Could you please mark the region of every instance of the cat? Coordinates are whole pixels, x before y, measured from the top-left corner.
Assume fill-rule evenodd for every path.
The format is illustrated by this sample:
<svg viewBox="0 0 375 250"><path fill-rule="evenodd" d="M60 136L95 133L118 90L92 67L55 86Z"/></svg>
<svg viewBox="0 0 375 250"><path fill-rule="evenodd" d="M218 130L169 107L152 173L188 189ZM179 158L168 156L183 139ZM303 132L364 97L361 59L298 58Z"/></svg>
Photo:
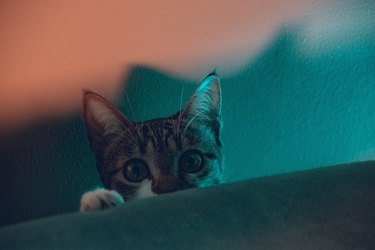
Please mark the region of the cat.
<svg viewBox="0 0 375 250"><path fill-rule="evenodd" d="M169 117L133 123L105 98L91 91L85 90L83 94L83 114L88 137L92 149L96 156L96 163L104 188L85 193L81 199L80 212L101 210L118 205L133 199L155 196L161 194L189 188L202 187L222 183L223 173L221 131L222 127L221 108L221 91L220 80L216 73L212 73L205 77L187 103L184 109Z"/></svg>

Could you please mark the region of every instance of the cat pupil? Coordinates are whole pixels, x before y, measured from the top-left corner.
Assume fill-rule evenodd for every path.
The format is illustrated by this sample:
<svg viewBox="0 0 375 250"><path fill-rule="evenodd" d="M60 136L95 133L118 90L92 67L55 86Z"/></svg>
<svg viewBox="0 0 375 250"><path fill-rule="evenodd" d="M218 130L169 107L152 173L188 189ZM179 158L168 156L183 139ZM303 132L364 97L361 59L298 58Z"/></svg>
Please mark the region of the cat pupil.
<svg viewBox="0 0 375 250"><path fill-rule="evenodd" d="M139 182L145 179L148 175L148 169L146 163L139 159L132 159L125 163L124 173L124 177L128 180L134 182Z"/></svg>
<svg viewBox="0 0 375 250"><path fill-rule="evenodd" d="M200 158L195 155L191 155L191 157L190 155L187 161L187 165L190 166L194 167L195 166L199 166L200 164Z"/></svg>
<svg viewBox="0 0 375 250"><path fill-rule="evenodd" d="M183 170L190 173L194 173L200 171L203 167L203 161L202 157L199 153L194 151L190 151L190 152L185 153L182 157L181 161Z"/></svg>
<svg viewBox="0 0 375 250"><path fill-rule="evenodd" d="M142 166L140 165L133 165L132 167L132 171L133 175L135 178L139 178L140 175L142 170L141 171Z"/></svg>

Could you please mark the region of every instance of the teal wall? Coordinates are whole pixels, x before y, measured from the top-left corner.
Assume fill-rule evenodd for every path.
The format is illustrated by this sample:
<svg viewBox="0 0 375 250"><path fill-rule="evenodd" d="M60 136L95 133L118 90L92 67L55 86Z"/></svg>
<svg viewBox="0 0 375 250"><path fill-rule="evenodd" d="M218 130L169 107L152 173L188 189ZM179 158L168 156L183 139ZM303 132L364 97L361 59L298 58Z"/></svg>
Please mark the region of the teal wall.
<svg viewBox="0 0 375 250"><path fill-rule="evenodd" d="M233 181L301 170L347 162L375 159L375 38L351 45L345 45L314 57L307 57L298 52L298 33L291 29L284 29L279 32L268 48L254 60L234 75L222 78L224 128L223 133L227 180ZM148 68L135 67L128 80L129 84L128 95L133 106L134 116L126 99L119 103L126 114L135 120L142 120L168 115L176 111L179 106L180 98L183 89L185 100L193 90L189 82L183 82Z"/></svg>
<svg viewBox="0 0 375 250"><path fill-rule="evenodd" d="M239 179L288 172L321 166L353 161L371 159L375 158L374 150L375 142L375 45L374 40L340 47L332 51L313 57L306 57L298 53L297 40L295 34L283 30L270 47L241 73L228 79L223 79L224 101L224 116L226 127L224 139L227 147L227 162L229 166L240 166L241 171L231 172L230 179Z"/></svg>
<svg viewBox="0 0 375 250"><path fill-rule="evenodd" d="M339 43L332 49L312 55L301 54L299 30L295 28L286 28L280 30L266 48L257 57L252 59L235 74L222 76L224 130L223 135L227 182L257 177L302 170L346 162L375 159L375 36L365 36L354 43ZM94 164L94 157L88 145L80 113L58 119L45 121L25 130L0 135L0 180L1 200L0 225L54 214L74 211L78 210L80 194L99 185L99 180ZM128 85L127 94L132 105L133 113L124 94L118 104L130 118L136 121L170 115L178 110L182 91L184 101L192 93L197 83L177 78L167 73L143 66L134 66L130 74L123 78Z"/></svg>

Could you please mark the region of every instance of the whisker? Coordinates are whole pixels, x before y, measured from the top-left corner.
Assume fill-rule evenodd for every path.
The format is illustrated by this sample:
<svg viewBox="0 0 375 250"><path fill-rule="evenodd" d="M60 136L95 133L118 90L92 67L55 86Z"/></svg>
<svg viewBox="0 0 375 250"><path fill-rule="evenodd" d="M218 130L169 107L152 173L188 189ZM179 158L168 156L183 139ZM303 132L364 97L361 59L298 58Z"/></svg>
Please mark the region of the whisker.
<svg viewBox="0 0 375 250"><path fill-rule="evenodd" d="M179 132L181 123L182 106L182 102L184 90L184 87L182 87L182 89L180 99L179 115L178 118L178 135L180 131Z"/></svg>
<svg viewBox="0 0 375 250"><path fill-rule="evenodd" d="M135 117L133 108L128 95L127 96L127 92L125 90L125 95L130 108L132 115L133 118L132 119L136 118Z"/></svg>
<svg viewBox="0 0 375 250"><path fill-rule="evenodd" d="M202 112L199 112L193 117L192 118L187 124L182 133L182 136L186 131L188 127L189 127L193 120L194 120L200 115L201 115Z"/></svg>
<svg viewBox="0 0 375 250"><path fill-rule="evenodd" d="M170 120L172 123L173 127L173 131L176 136L177 129L176 124L174 119L170 119ZM170 111L170 105L166 103L167 106Z"/></svg>
<svg viewBox="0 0 375 250"><path fill-rule="evenodd" d="M126 91L125 90L125 95L130 108L130 110L132 114L133 119L135 119L135 114L131 103ZM141 135L141 133L138 126L136 124L135 127L137 131L138 135L140 139L142 138Z"/></svg>
<svg viewBox="0 0 375 250"><path fill-rule="evenodd" d="M125 128L128 132L130 136L129 139L131 139L131 140L134 144L135 142L136 141L132 131L126 126L123 126L123 128Z"/></svg>

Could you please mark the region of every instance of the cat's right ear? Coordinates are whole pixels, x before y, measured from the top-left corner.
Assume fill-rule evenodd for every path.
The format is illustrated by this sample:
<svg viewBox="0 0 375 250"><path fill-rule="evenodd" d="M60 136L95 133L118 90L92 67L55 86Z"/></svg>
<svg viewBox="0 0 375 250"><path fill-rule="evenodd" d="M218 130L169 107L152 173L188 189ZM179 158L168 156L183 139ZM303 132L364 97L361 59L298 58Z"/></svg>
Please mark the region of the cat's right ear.
<svg viewBox="0 0 375 250"><path fill-rule="evenodd" d="M119 110L103 97L91 91L87 90L83 90L83 114L85 122L87 133L89 138L90 144L94 152L98 153L105 148L105 146L109 143L109 139L115 135L119 135L123 130L124 126L129 127L133 125Z"/></svg>

